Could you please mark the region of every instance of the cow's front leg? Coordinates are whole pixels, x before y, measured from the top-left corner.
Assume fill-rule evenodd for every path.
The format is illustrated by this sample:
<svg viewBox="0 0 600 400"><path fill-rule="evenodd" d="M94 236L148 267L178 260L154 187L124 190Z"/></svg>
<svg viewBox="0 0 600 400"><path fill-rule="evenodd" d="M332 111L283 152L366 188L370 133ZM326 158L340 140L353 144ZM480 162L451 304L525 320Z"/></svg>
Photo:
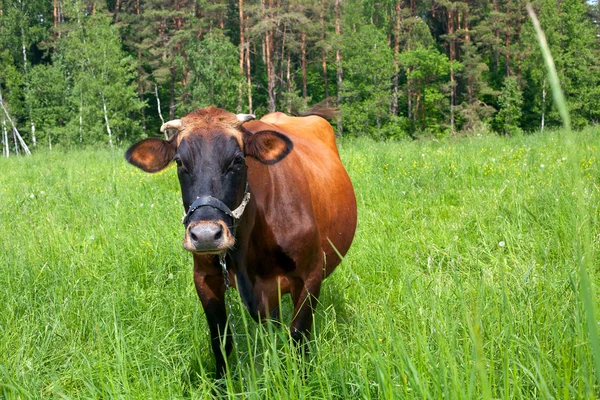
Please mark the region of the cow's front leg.
<svg viewBox="0 0 600 400"><path fill-rule="evenodd" d="M228 357L232 349L232 338L231 329L229 326L226 333L227 314L224 296L225 294L225 286L223 277L220 273L213 275L207 275L195 268L194 275L194 280L197 292L205 312L210 331L212 349L215 357L216 365L216 374L217 378L221 378L224 374L226 369L226 357ZM221 345L225 332L225 355L222 350Z"/></svg>
<svg viewBox="0 0 600 400"><path fill-rule="evenodd" d="M307 351L306 342L310 337L313 320L314 309L316 309L322 281L322 275L318 269L318 273L315 273L307 279L297 284L291 294L294 304L294 316L290 328L291 336L298 345L302 347L302 351Z"/></svg>

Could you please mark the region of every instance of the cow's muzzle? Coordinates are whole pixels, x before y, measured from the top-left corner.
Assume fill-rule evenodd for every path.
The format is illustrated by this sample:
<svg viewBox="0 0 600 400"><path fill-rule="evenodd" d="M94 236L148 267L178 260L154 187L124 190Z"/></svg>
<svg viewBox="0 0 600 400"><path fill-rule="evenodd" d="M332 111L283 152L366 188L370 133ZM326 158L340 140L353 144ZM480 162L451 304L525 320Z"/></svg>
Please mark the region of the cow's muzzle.
<svg viewBox="0 0 600 400"><path fill-rule="evenodd" d="M217 254L228 250L234 245L235 239L227 225L222 221L200 221L191 223L187 226L183 245L186 250L199 253L212 254Z"/></svg>
<svg viewBox="0 0 600 400"><path fill-rule="evenodd" d="M232 211L220 200L211 196L206 196L198 197L190 206L183 218L182 222L186 227L186 232L184 242L184 248L189 251L198 252L209 254L218 254L231 248L235 243L235 236L238 223L251 197L247 182L245 192L241 203L236 209ZM232 223L231 230L222 220L192 222L190 219L193 213L203 207L210 207L218 210L231 219Z"/></svg>

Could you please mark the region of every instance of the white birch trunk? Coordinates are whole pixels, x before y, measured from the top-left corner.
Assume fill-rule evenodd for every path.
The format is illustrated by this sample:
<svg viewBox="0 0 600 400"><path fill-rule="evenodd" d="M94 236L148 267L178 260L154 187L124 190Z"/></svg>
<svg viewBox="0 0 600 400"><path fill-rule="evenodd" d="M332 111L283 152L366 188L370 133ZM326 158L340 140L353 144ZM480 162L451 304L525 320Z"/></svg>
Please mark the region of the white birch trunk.
<svg viewBox="0 0 600 400"><path fill-rule="evenodd" d="M18 157L19 154L19 151L18 142L15 130L13 128L13 133L14 149L15 153Z"/></svg>
<svg viewBox="0 0 600 400"><path fill-rule="evenodd" d="M83 120L82 116L83 112L83 100L81 95L80 106L79 124L80 132L79 130L80 136L80 144L83 140Z"/></svg>
<svg viewBox="0 0 600 400"><path fill-rule="evenodd" d="M160 101L158 93L157 85L155 83L155 95L157 102L157 106L158 112L161 122L162 125L161 126L165 124L165 123L164 119L162 115ZM168 139L168 135L166 129L164 133L165 139Z"/></svg>
<svg viewBox="0 0 600 400"><path fill-rule="evenodd" d="M18 155L18 150L17 139L24 151L28 155L32 155L27 145L24 141L19 133L6 108L2 96L0 92L0 106L4 112L8 120L13 128L13 137L15 141L15 151Z"/></svg>
<svg viewBox="0 0 600 400"><path fill-rule="evenodd" d="M8 137L8 133L6 125L6 119L3 114L2 121L3 139L4 145L3 150L3 154L4 152L7 159L9 156L9 148Z"/></svg>
<svg viewBox="0 0 600 400"><path fill-rule="evenodd" d="M106 104L103 92L100 92L102 100L103 106L104 117L106 125L106 127L109 139L109 143L111 147L113 146L112 137L112 135L108 118Z"/></svg>
<svg viewBox="0 0 600 400"><path fill-rule="evenodd" d="M27 61L24 30L21 26L22 49L23 58L24 64L24 72L26 84L27 89L29 89L29 84L27 66ZM32 115L31 105L28 105L28 108L31 126L31 137L33 146L36 147L37 143L35 132L35 125L33 120Z"/></svg>
<svg viewBox="0 0 600 400"><path fill-rule="evenodd" d="M545 125L545 113L546 93L546 79L545 77L543 81L542 100L542 106L541 125L541 131L543 132Z"/></svg>

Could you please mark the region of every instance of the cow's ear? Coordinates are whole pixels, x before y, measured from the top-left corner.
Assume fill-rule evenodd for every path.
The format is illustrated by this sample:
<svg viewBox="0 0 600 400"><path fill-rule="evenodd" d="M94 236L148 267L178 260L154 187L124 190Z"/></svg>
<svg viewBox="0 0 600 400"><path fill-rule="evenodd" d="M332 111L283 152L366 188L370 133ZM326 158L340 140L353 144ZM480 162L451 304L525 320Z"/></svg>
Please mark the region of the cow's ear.
<svg viewBox="0 0 600 400"><path fill-rule="evenodd" d="M293 142L286 136L278 132L267 130L263 131L259 131L255 133L245 132L244 137L245 154L255 158L265 164L273 164L278 162L287 156L293 148Z"/></svg>
<svg viewBox="0 0 600 400"><path fill-rule="evenodd" d="M173 135L169 140L165 140L158 138L147 138L133 145L126 151L125 156L126 160L133 165L147 172L157 172L165 168L173 159L176 153L177 147L176 135Z"/></svg>

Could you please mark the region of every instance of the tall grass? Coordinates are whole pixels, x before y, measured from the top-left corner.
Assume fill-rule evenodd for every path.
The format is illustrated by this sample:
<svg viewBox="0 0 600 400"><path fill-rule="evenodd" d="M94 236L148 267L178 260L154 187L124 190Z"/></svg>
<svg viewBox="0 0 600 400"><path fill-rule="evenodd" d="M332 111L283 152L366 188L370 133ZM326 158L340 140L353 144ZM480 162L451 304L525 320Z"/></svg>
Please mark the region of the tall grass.
<svg viewBox="0 0 600 400"><path fill-rule="evenodd" d="M178 183L174 169L150 176L126 165L119 151L47 152L0 162L0 398L62 397L172 398L321 398L596 398L598 393L586 314L588 300L581 296L582 224L574 229L575 216L589 227L589 255L584 258L591 285L598 284L597 263L600 174L597 167L600 130L590 129L574 136L572 149L564 145L564 132L513 138L483 137L440 142L376 143L368 140L344 141L340 152L355 184L359 208L359 226L353 246L342 266L324 283L308 357L301 357L290 343L286 329L253 323L234 294L235 335L241 352L231 356L228 376L216 383L206 321L194 290L190 257L182 248L181 206ZM580 171L581 193L574 191L573 162ZM292 304L284 297L284 322L289 323Z"/></svg>
<svg viewBox="0 0 600 400"><path fill-rule="evenodd" d="M546 66L552 90L554 101L563 122L566 131L565 138L565 143L571 155L571 169L573 176L573 188L577 196L576 208L573 220L573 228L577 231L575 247L579 253L578 260L581 296L586 312L587 326L590 344L593 351L597 383L600 383L600 339L598 338L592 289L588 271L594 258L591 240L591 229L585 209L583 186L581 179L581 172L577 163L573 159L576 153L568 108L560 83L553 59L543 31L531 4L527 4L527 10L532 21Z"/></svg>

